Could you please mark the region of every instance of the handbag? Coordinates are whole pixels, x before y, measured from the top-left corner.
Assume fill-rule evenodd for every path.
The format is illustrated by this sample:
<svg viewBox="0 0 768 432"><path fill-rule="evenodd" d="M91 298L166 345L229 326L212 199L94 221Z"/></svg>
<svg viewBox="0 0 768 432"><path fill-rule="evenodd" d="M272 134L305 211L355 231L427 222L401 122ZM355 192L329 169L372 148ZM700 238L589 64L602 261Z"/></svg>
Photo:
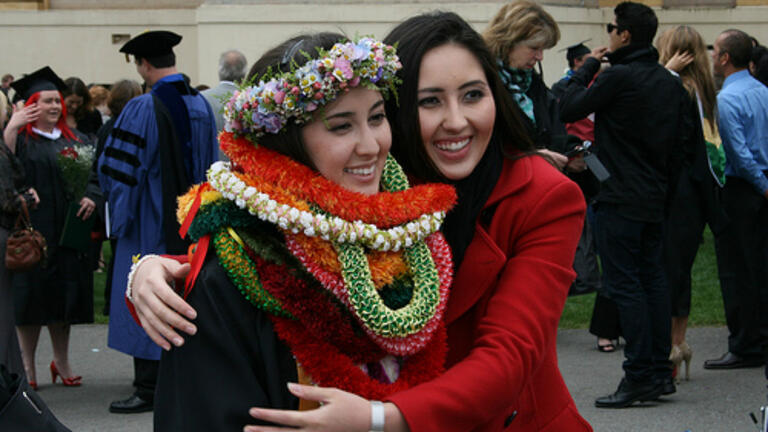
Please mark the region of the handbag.
<svg viewBox="0 0 768 432"><path fill-rule="evenodd" d="M72 432L57 419L39 396L29 387L27 380L17 374L8 372L4 365L0 365L0 431L7 432Z"/></svg>
<svg viewBox="0 0 768 432"><path fill-rule="evenodd" d="M9 235L6 243L5 264L7 269L16 272L21 272L30 270L40 263L44 266L47 255L47 244L43 235L32 227L25 200L21 200L22 211L17 218L13 231Z"/></svg>

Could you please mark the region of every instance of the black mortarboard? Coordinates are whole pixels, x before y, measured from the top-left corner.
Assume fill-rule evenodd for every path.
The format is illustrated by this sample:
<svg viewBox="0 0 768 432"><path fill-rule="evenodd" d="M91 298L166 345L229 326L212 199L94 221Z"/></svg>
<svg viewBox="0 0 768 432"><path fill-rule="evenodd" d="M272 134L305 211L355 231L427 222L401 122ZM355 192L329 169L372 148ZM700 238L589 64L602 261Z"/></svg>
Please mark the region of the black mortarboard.
<svg viewBox="0 0 768 432"><path fill-rule="evenodd" d="M591 51L588 47L583 44L589 41L592 39L588 39L569 46L559 51L567 51L566 58L569 62L573 60L591 52Z"/></svg>
<svg viewBox="0 0 768 432"><path fill-rule="evenodd" d="M61 92L66 91L67 85L50 67L46 66L17 80L13 81L10 85L22 99L26 100L36 92L47 90L57 90Z"/></svg>
<svg viewBox="0 0 768 432"><path fill-rule="evenodd" d="M127 42L121 47L120 52L125 53L128 60L128 55L143 58L152 58L164 56L173 52L172 48L181 42L182 36L169 31L148 31L138 35Z"/></svg>

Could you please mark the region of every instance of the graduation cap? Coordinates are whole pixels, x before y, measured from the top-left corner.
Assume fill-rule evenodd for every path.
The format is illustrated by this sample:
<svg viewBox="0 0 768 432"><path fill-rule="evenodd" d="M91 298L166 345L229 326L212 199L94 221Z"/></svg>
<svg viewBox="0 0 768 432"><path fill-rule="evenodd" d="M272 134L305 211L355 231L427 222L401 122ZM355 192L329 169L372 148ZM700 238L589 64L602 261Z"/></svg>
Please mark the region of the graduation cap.
<svg viewBox="0 0 768 432"><path fill-rule="evenodd" d="M569 46L558 51L560 52L567 51L566 58L569 62L591 52L591 50L583 44L589 41L592 39L588 39Z"/></svg>
<svg viewBox="0 0 768 432"><path fill-rule="evenodd" d="M129 55L133 55L140 58L153 58L162 56L173 53L172 48L180 43L182 36L169 31L146 31L133 38L124 44L119 51L126 54L126 61L129 61Z"/></svg>
<svg viewBox="0 0 768 432"><path fill-rule="evenodd" d="M57 90L61 92L66 90L67 86L64 82L48 65L17 80L13 81L10 85L22 99L26 100L36 92L48 90Z"/></svg>

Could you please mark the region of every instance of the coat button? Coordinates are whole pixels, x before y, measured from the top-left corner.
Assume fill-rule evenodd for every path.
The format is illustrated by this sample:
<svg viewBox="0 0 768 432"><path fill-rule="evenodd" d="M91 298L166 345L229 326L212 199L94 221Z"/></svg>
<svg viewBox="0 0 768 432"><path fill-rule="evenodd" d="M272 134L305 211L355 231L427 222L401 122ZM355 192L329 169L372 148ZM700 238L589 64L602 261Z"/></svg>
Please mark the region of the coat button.
<svg viewBox="0 0 768 432"><path fill-rule="evenodd" d="M513 413L506 418L504 424L504 428L507 428L515 418L519 412L515 411Z"/></svg>

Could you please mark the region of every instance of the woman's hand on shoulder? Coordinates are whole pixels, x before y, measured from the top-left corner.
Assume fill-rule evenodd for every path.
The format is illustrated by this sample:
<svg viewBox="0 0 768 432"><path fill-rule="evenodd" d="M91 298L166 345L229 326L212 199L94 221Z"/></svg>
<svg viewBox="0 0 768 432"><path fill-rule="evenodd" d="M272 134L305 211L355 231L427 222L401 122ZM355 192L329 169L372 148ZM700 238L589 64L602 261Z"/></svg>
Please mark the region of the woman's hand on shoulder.
<svg viewBox="0 0 768 432"><path fill-rule="evenodd" d="M190 264L182 264L172 259L161 257L152 257L143 262L135 271L131 286L132 301L142 326L152 340L165 350L169 350L171 346L169 342L176 346L181 346L185 340L177 333L177 329L193 336L198 329L188 320L196 319L196 311L174 291L169 282L175 279L183 279L190 271Z"/></svg>
<svg viewBox="0 0 768 432"><path fill-rule="evenodd" d="M244 432L274 432L288 430L335 432L365 432L371 429L371 402L352 393L333 388L316 387L290 383L288 387L290 392L299 398L323 403L319 408L305 411L282 410L259 408L251 408L248 413L254 418L274 423L283 426L248 426L244 427ZM393 403L384 403L385 415L385 432L405 432L409 430L403 416Z"/></svg>

